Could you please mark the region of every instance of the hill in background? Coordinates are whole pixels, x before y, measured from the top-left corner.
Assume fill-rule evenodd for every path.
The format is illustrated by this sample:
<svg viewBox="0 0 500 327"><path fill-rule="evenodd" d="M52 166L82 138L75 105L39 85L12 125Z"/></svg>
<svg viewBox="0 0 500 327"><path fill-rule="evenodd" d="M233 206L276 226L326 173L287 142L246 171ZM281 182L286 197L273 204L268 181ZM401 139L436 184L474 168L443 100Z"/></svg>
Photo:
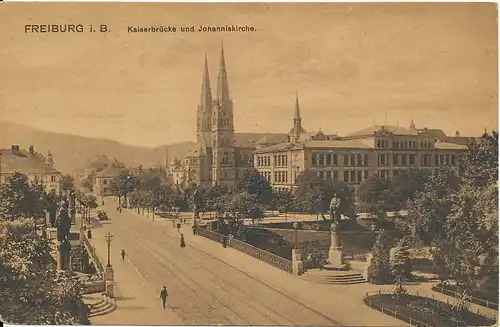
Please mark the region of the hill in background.
<svg viewBox="0 0 500 327"><path fill-rule="evenodd" d="M77 169L88 168L89 163L103 155L111 159L115 159L127 165L136 166L140 164L144 167L150 167L159 165L164 166L166 157L166 148L168 148L168 160L171 161L174 157L181 158L185 156L189 151L195 148L196 144L188 141L166 145L154 148L142 147L122 144L116 141L43 131L30 127L14 123L0 121L0 148L10 148L12 144L17 144L23 149L28 149L30 145L34 146L35 151L40 153L46 156L49 150L53 154L55 168L59 170L63 173L70 173Z"/></svg>

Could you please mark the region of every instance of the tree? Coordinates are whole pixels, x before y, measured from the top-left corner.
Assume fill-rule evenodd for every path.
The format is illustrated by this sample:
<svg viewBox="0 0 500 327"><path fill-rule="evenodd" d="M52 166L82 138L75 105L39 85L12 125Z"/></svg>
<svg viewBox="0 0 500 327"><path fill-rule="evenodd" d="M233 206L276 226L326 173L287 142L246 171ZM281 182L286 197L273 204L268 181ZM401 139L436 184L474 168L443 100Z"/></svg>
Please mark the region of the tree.
<svg viewBox="0 0 500 327"><path fill-rule="evenodd" d="M16 172L7 178L6 182L0 185L0 218L2 219L13 220L23 218L31 218L38 219L44 216L45 204L45 195L43 191L43 187L37 183L31 183L26 175Z"/></svg>
<svg viewBox="0 0 500 327"><path fill-rule="evenodd" d="M83 187L92 192L93 190L93 186L95 182L96 173L97 172L93 171L83 180L82 185Z"/></svg>
<svg viewBox="0 0 500 327"><path fill-rule="evenodd" d="M139 183L136 176L135 176L128 170L122 170L119 175L111 180L110 185L110 189L113 194L119 198L119 203L121 203L121 199L123 196L126 204L127 202L127 198L128 194L132 192L136 188Z"/></svg>
<svg viewBox="0 0 500 327"><path fill-rule="evenodd" d="M498 141L498 135L494 131L491 136L485 134L479 142L471 140L467 153L460 159L460 177L455 176L453 171L440 170L430 175L428 181L420 194L410 202L408 218L401 222L404 231L418 240L433 246L434 261L440 270L441 279L452 278L462 285L467 287L498 288Z"/></svg>
<svg viewBox="0 0 500 327"><path fill-rule="evenodd" d="M321 214L324 220L325 218L324 213L328 211L330 202L333 197L334 193L339 197L341 202L340 209L341 213L347 216L352 217L354 214L354 199L352 190L342 181L334 180L326 180L321 178L314 172L309 170L305 170L298 175L296 182L295 197L297 205L301 207L305 212Z"/></svg>
<svg viewBox="0 0 500 327"><path fill-rule="evenodd" d="M409 251L409 245L406 239L403 237L395 247L390 250L390 261L391 271L393 276L407 279L411 278L411 263Z"/></svg>
<svg viewBox="0 0 500 327"><path fill-rule="evenodd" d="M373 264L371 272L371 279L372 283L377 284L390 283L392 275L391 274L390 260L389 247L389 241L388 236L386 231L382 229L377 232L377 237L374 245L372 250L373 260Z"/></svg>
<svg viewBox="0 0 500 327"><path fill-rule="evenodd" d="M373 173L370 178L363 182L360 186L358 190L360 199L365 205L366 210L375 215L377 219L384 219L386 216L386 212L388 208L387 203L388 196L390 184L390 180L381 180L379 176Z"/></svg>
<svg viewBox="0 0 500 327"><path fill-rule="evenodd" d="M421 191L427 180L428 172L419 170L411 169L393 177L389 186L387 199L390 209L398 211L401 210L406 209L407 205L407 201L413 199Z"/></svg>
<svg viewBox="0 0 500 327"><path fill-rule="evenodd" d="M75 185L74 184L74 179L69 175L63 175L61 179L61 188L63 191L67 191L67 192L73 189L74 189Z"/></svg>
<svg viewBox="0 0 500 327"><path fill-rule="evenodd" d="M272 188L266 178L261 175L257 169L253 168L249 168L244 170L238 178L235 185L234 189L235 193L245 192L255 197L259 203L266 205L271 203L273 193Z"/></svg>
<svg viewBox="0 0 500 327"><path fill-rule="evenodd" d="M230 193L223 195L221 201L223 205L223 209L225 216L234 220L234 221L242 224L244 218L250 218L253 220L258 218L262 218L264 213L264 207L260 203L258 197L254 195L247 192L241 192L236 194Z"/></svg>
<svg viewBox="0 0 500 327"><path fill-rule="evenodd" d="M202 195L202 204L201 211L204 212L208 211L210 212L214 211L216 212L220 211L221 207L220 203L222 198L228 191L226 188L219 185L210 185L207 189L203 190Z"/></svg>
<svg viewBox="0 0 500 327"><path fill-rule="evenodd" d="M420 240L426 245L431 245L433 241L446 238L446 218L450 213L452 206L453 198L459 187L459 180L453 171L449 169L438 169L428 176L429 178L422 191L409 203L408 211L408 215L405 220L398 221L398 227L411 237Z"/></svg>
<svg viewBox="0 0 500 327"><path fill-rule="evenodd" d="M291 209L295 207L295 199L294 195L292 191L288 189L284 189L286 190L275 190L273 193L273 200L272 202L275 208L279 210L284 212L286 217L287 212Z"/></svg>
<svg viewBox="0 0 500 327"><path fill-rule="evenodd" d="M13 324L40 325L44 324L57 325L89 324L88 316L89 312L82 299L83 285L77 280L72 278L69 273L57 272L55 264L50 252L50 241L36 233L36 229L31 220L22 219L15 221L0 221L0 314L6 322Z"/></svg>

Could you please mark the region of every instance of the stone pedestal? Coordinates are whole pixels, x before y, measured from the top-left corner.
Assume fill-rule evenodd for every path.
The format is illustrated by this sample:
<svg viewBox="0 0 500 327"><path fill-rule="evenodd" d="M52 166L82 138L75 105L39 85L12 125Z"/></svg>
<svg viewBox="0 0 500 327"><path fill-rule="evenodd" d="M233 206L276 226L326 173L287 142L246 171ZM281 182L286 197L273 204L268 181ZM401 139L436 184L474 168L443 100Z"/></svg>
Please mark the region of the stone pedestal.
<svg viewBox="0 0 500 327"><path fill-rule="evenodd" d="M114 279L114 270L112 266L106 266L105 268L104 279L107 281L113 281Z"/></svg>
<svg viewBox="0 0 500 327"><path fill-rule="evenodd" d="M303 263L301 259L301 250L299 249L292 249L292 271L293 275L298 276L302 274L303 272Z"/></svg>
<svg viewBox="0 0 500 327"><path fill-rule="evenodd" d="M114 282L112 281L106 280L105 284L106 288L106 295L111 298L114 298Z"/></svg>
<svg viewBox="0 0 500 327"><path fill-rule="evenodd" d="M57 269L60 270L71 270L71 248L69 242L61 242L58 244L57 251Z"/></svg>
<svg viewBox="0 0 500 327"><path fill-rule="evenodd" d="M338 233L338 225L332 223L331 228L331 245L329 249L329 257L328 255L329 262L329 266L341 268L345 268L346 266L344 262L344 261L340 239Z"/></svg>

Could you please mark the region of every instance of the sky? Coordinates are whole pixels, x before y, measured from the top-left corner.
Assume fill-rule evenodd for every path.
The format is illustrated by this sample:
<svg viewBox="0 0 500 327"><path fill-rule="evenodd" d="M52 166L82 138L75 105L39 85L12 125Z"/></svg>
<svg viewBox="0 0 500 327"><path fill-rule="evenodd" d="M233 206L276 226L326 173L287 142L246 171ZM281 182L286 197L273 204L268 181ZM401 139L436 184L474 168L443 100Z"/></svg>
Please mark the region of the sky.
<svg viewBox="0 0 500 327"><path fill-rule="evenodd" d="M475 135L498 127L498 58L497 9L495 3L307 3L297 4L221 3L203 4L155 3L0 3L0 120L20 123L48 131L111 139L127 144L155 147L159 145L196 139L196 111L200 96L205 53L208 58L212 92L216 90L221 43L224 48L230 90L233 100L236 132L286 133L292 126L296 92L299 97L303 126L307 131L318 130L345 135L374 124L408 126L412 117L418 128L441 128L448 134ZM106 33L25 33L25 24L83 24L86 30L92 25L106 24L110 31ZM248 25L256 28L255 32L230 32L180 33L180 26L214 26L228 24ZM177 33L128 33L128 26L160 26L176 26Z"/></svg>

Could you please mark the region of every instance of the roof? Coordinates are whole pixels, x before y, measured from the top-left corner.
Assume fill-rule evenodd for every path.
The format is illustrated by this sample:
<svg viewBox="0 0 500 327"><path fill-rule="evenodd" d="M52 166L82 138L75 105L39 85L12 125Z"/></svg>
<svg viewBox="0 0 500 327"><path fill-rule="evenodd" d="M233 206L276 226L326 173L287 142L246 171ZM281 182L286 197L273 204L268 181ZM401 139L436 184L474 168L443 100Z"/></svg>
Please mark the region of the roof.
<svg viewBox="0 0 500 327"><path fill-rule="evenodd" d="M279 143L288 142L288 135L284 134L272 134L266 133L257 143L260 145L278 144Z"/></svg>
<svg viewBox="0 0 500 327"><path fill-rule="evenodd" d="M285 143L281 143L272 145L265 147L259 148L254 152L257 153L277 152L281 151L294 150L302 149L303 148L302 144L298 143L293 143L287 142Z"/></svg>
<svg viewBox="0 0 500 327"><path fill-rule="evenodd" d="M346 137L350 137L363 136L372 135L376 132L379 131L384 130L396 135L416 135L418 134L417 130L411 130L407 128L398 126L384 125L373 125L350 134Z"/></svg>
<svg viewBox="0 0 500 327"><path fill-rule="evenodd" d="M119 176L121 172L125 170L125 166L123 164L117 163L116 162L108 166L100 172L98 173L96 177L107 178L113 178Z"/></svg>
<svg viewBox="0 0 500 327"><path fill-rule="evenodd" d="M10 174L15 172L19 172L23 174L29 175L38 174L60 174L60 172L55 169L39 159L35 154L31 154L25 150L21 150L14 152L10 149L0 149L1 159L1 174Z"/></svg>
<svg viewBox="0 0 500 327"><path fill-rule="evenodd" d="M261 133L234 133L234 146L242 148L256 148L256 147L260 140L266 136L275 143L285 142L288 141L288 134Z"/></svg>
<svg viewBox="0 0 500 327"><path fill-rule="evenodd" d="M449 150L467 150L468 148L468 146L458 144L454 143L447 142L443 142L437 141L439 142L435 142L434 146L436 149Z"/></svg>
<svg viewBox="0 0 500 327"><path fill-rule="evenodd" d="M309 140L302 143L306 148L350 148L367 149L371 149L374 147L355 140Z"/></svg>
<svg viewBox="0 0 500 327"><path fill-rule="evenodd" d="M448 136L442 131L444 130L438 129L432 129L424 128L422 129L418 129L416 130L420 133L424 132L428 133L437 138L444 138Z"/></svg>

